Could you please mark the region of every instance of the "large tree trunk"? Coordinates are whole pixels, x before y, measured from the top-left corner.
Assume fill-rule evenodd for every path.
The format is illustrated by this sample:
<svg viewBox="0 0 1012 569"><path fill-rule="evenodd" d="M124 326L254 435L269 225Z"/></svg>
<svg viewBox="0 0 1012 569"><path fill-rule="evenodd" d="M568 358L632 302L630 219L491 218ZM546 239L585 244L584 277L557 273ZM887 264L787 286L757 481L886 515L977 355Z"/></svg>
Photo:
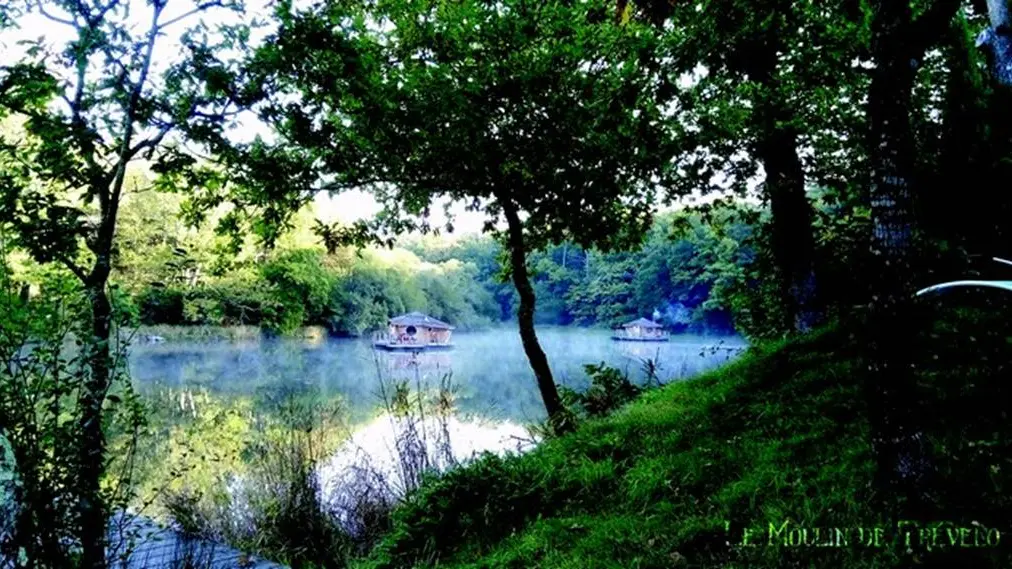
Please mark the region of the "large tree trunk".
<svg viewBox="0 0 1012 569"><path fill-rule="evenodd" d="M764 87L766 94L756 105L756 131L755 151L765 170L765 190L770 203L772 252L777 268L781 298L787 309L787 326L798 332L807 332L822 321L823 313L817 295L814 239L812 225L814 215L812 206L806 195L804 170L797 152L797 134L789 124L794 115L776 93L777 43L771 38L768 42L759 47L747 71L751 78Z"/></svg>
<svg viewBox="0 0 1012 569"><path fill-rule="evenodd" d="M140 80L131 95L124 119L119 161L107 192L101 189L98 193L101 209L101 222L89 247L95 255L95 262L91 273L82 279L91 305L92 331L89 380L79 398L81 413L81 440L79 449L81 460L80 492L81 496L81 516L82 566L86 569L97 569L106 567L106 549L109 512L101 494L101 479L105 469L106 445L102 423L104 403L113 378L113 360L111 356L112 308L106 288L111 274L113 248L118 211L130 156L135 112L150 64L157 30L154 26L149 34L146 54ZM156 23L164 4L157 4L153 14Z"/></svg>
<svg viewBox="0 0 1012 569"><path fill-rule="evenodd" d="M927 493L934 470L916 408L917 394L912 336L918 332L911 300L917 269L915 239L916 220L914 208L915 148L910 118L912 94L918 66L928 45L941 35L958 6L957 2L939 1L918 21L913 21L910 3L884 0L876 3L873 27L873 52L876 64L868 96L867 113L870 127L868 145L872 174L869 190L873 228L871 251L878 262L869 274L872 304L872 325L869 331L869 371L864 388L871 421L873 450L878 464L878 487L884 496L903 496L906 515L927 515L930 502Z"/></svg>
<svg viewBox="0 0 1012 569"><path fill-rule="evenodd" d="M766 143L763 161L767 174L767 191L769 195L772 220L772 242L776 261L780 272L782 294L789 304L789 323L796 332L807 332L822 322L823 314L817 294L817 283L814 259L814 241L812 231L812 207L805 194L801 165L796 152L796 139L795 134L779 130L773 132Z"/></svg>
<svg viewBox="0 0 1012 569"><path fill-rule="evenodd" d="M873 254L879 265L871 272L872 318L869 341L869 373L863 386L871 423L872 448L877 462L877 485L882 495L911 495L912 482L922 474L909 467L913 456L922 456L914 435L913 415L903 397L910 394L914 384L908 351L903 346L907 331L902 326L911 267L907 266L912 246L914 219L911 183L913 174L913 144L909 113L915 70L909 57L900 47L899 38L910 31L911 16L908 2L881 1L876 20L877 59L868 97L868 117L870 124L869 153L872 169L869 191L873 229L871 244Z"/></svg>
<svg viewBox="0 0 1012 569"><path fill-rule="evenodd" d="M552 427L558 432L568 431L569 425L565 418L565 412L546 355L540 345L535 331L534 320L536 297L526 266L526 248L524 240L523 226L515 206L507 200L501 200L508 227L508 241L511 269L511 276L520 298L517 314L520 334L523 346L536 379Z"/></svg>
<svg viewBox="0 0 1012 569"><path fill-rule="evenodd" d="M1012 23L1007 0L987 0L987 9L990 23L990 27L980 34L977 41L978 46L987 48L993 76L996 82L1006 87L1012 87Z"/></svg>
<svg viewBox="0 0 1012 569"><path fill-rule="evenodd" d="M85 291L90 302L92 335L89 347L90 351L88 362L90 373L84 389L79 395L80 419L80 441L79 445L80 467L79 491L81 497L80 512L82 552L82 568L87 569L106 568L106 549L108 529L108 516L107 505L101 494L101 479L105 470L106 444L103 427L103 408L114 374L111 346L113 317L107 286L110 275L114 233L120 192L127 162L123 159L119 167L111 199L104 203L102 219L93 248L96 257L92 272L84 279Z"/></svg>
<svg viewBox="0 0 1012 569"><path fill-rule="evenodd" d="M80 465L79 491L81 496L80 513L82 551L82 567L89 569L106 567L107 512L100 491L100 485L104 467L106 443L102 423L102 407L112 378L111 338L112 310L105 287L107 278L98 278L87 287L92 313L92 335L89 360L90 376L79 400L81 411L81 439L79 449Z"/></svg>

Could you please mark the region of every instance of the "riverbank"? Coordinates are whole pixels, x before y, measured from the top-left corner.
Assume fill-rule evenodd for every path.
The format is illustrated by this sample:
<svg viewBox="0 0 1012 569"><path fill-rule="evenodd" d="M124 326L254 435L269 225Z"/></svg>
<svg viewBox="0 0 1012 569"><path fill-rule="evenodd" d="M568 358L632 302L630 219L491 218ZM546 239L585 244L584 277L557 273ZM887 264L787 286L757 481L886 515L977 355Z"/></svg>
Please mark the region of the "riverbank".
<svg viewBox="0 0 1012 569"><path fill-rule="evenodd" d="M877 507L871 487L873 463L868 442L868 423L860 388L866 367L859 335L835 328L793 343L757 348L733 364L703 376L655 390L606 419L587 423L572 435L547 442L526 455L506 458L491 457L450 473L422 488L394 513L393 529L360 567L657 567L898 567L931 561L944 566L1009 567L1008 536L999 547L940 547L941 541L925 542L920 532L897 534L896 501L887 495ZM918 364L933 389L917 395L934 414L923 419L941 480L933 489L939 501L935 520L914 520L915 528L942 521L957 529L981 527L1006 532L1010 480L1008 432L993 401L1000 389L993 354L1008 354L1009 326L987 329L993 322L956 319L943 322L917 340L925 361ZM975 421L959 415L962 408L977 409Z"/></svg>

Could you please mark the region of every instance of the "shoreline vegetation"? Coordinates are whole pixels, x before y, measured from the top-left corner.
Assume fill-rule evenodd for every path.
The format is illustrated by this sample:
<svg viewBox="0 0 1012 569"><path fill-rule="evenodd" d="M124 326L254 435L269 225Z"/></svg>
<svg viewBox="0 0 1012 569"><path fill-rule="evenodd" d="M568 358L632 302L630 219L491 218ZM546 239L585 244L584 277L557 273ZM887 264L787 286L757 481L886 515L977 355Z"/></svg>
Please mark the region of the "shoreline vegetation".
<svg viewBox="0 0 1012 569"><path fill-rule="evenodd" d="M120 339L132 339L134 343L145 343L165 341L204 340L250 340L277 337L318 341L328 338L339 338L356 339L369 338L372 331L365 331L358 335L330 333L324 326L303 326L280 335L270 330L258 326L240 325L226 325L222 326L196 324L192 325L141 325L120 331ZM683 338L711 339L715 341L744 340L741 335L732 333L684 333L672 335L671 340L675 342ZM503 321L461 331L457 333L466 334L471 332L502 331L515 332L515 323ZM598 331L612 329L603 325L580 325L576 324L560 325L538 325L539 330L556 328L569 329L581 329Z"/></svg>
<svg viewBox="0 0 1012 569"><path fill-rule="evenodd" d="M524 453L491 455L417 478L405 496L389 501L376 493L388 483L374 471L353 469L345 473L354 489L336 512L322 503L299 515L319 526L332 516L354 523L361 540L342 537L340 527L301 541L279 535L283 519L257 518L258 532L232 537L229 542L266 559L291 563L315 546L335 557L317 557L319 567L340 566L361 569L590 566L664 568L782 567L785 563L858 569L863 567L898 568L932 559L955 566L1006 567L1012 558L1002 539L1006 537L1008 450L993 420L972 421L939 413L921 424L933 447L931 458L946 482L934 486L936 505L929 517L902 517L895 496L875 496L870 485L874 471L866 406L854 396L867 380L867 350L856 331L873 324L852 322L830 326L798 340L754 343L743 357L721 368L681 381L635 388L607 369L588 370L596 379L586 392L566 395L569 407L585 414L574 433L547 438ZM911 332L911 339L927 357L917 361L919 371L934 387L909 395L928 409L959 408L985 412L1001 406L1001 385L975 390L952 390L967 382L984 385L1009 359L999 356L1012 339L1012 330L996 315L940 310L931 328ZM438 454L443 427L423 426L432 419L451 417L452 390L447 383L415 391L410 382L391 385L383 412L396 418L393 468L419 476ZM802 538L818 528L863 528L856 533L875 538L835 542L832 548L755 536L769 527L788 528ZM212 507L184 491L173 504L175 516L204 512L206 528L215 528ZM955 528L987 528L989 539L970 547L942 539ZM319 412L289 413L285 428L303 429ZM237 454L246 443L274 430L233 431ZM296 496L298 484L276 494L277 502L256 502L261 508ZM198 420L209 425L223 420L213 413ZM314 464L323 464L329 454L317 452ZM914 524L917 532L888 531ZM322 488L320 480L306 480L309 488Z"/></svg>

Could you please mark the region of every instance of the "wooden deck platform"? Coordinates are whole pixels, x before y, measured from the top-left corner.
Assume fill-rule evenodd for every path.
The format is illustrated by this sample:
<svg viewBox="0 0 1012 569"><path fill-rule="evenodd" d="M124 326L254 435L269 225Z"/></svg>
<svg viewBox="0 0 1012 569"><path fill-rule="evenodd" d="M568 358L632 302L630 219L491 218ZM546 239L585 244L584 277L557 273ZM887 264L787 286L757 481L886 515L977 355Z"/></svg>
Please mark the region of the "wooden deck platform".
<svg viewBox="0 0 1012 569"><path fill-rule="evenodd" d="M443 350L451 349L455 346L451 343L437 344L409 343L385 341L375 341L372 346L376 349L391 351L412 352Z"/></svg>
<svg viewBox="0 0 1012 569"><path fill-rule="evenodd" d="M631 337L625 336L613 335L610 339L618 341L643 342L666 342L670 340L670 337L666 336L660 337Z"/></svg>

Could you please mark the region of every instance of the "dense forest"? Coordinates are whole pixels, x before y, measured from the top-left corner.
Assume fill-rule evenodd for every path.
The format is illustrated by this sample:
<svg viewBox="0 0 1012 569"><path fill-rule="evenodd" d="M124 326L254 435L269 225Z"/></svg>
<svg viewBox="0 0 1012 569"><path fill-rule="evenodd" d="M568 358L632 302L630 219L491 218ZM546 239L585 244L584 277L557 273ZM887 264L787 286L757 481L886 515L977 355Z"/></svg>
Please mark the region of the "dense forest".
<svg viewBox="0 0 1012 569"><path fill-rule="evenodd" d="M121 308L135 325L258 326L269 332L289 333L303 326L322 326L334 335L357 335L384 327L389 316L419 310L466 330L515 319L519 298L503 269L503 243L486 234L412 235L401 238L393 247L343 248L328 252L312 231L313 209L302 211L290 233L269 249L251 243L238 255L228 254L228 239L216 235L210 222L194 229L180 220L180 198L141 192L124 199L117 237L119 241L111 279L121 292ZM769 222L757 204L718 205L701 212L691 207L658 215L641 243L625 251L603 252L564 241L530 253L531 278L537 298L535 322L545 325L614 326L645 315L676 332L735 334L763 337L777 334L775 305L763 302L768 290L763 288L762 227ZM816 225L821 257L861 252L856 219L846 234L835 234L833 226ZM842 273L833 280L840 293L857 284ZM817 211L826 219L840 210L816 199ZM23 258L21 272L31 275L33 263Z"/></svg>
<svg viewBox="0 0 1012 569"><path fill-rule="evenodd" d="M150 434L178 457L192 454L176 444L186 428L231 430L234 455L267 468L255 531L234 541L297 566L573 566L574 562L646 567L807 566L1008 566L1009 555L998 549L918 554L898 545L873 560L848 550L831 563L804 551L788 561L776 551L727 548L729 517L762 527L773 518L848 526L955 516L960 526L1007 523L1011 447L1007 419L1009 352L1007 261L1012 193L1003 190L1012 165L1012 22L1007 0L654 1L398 0L339 1L28 0L0 3L0 499L0 566L106 568L110 519L137 504L135 465ZM419 309L467 330L509 320L548 419L531 430L544 443L529 455L486 458L441 476L425 465L403 502L362 501L369 540L342 529L320 500L319 466L335 440L311 414L286 408L285 422L260 416L262 400L200 417L191 392L151 399L132 383L122 331L142 325L256 326L273 338L320 325L336 336L368 335L393 314ZM676 331L745 334L753 343L750 355L726 370L675 385L634 386L618 370L588 362L589 392L560 389L537 325L611 326L647 316ZM366 193L379 205L375 215L347 223L316 219L314 202L352 190ZM431 395L445 419L453 397L399 384L385 410L403 420ZM483 219L481 235L457 235L452 217L436 222L432 211L452 203ZM175 495L175 513L212 498L197 493ZM180 513L184 532L226 539ZM228 511L227 491L207 511ZM946 280L941 296L920 294Z"/></svg>
<svg viewBox="0 0 1012 569"><path fill-rule="evenodd" d="M478 235L403 238L395 248L342 249L329 253L314 239L306 223L275 248L225 258L211 230L188 230L178 219L178 205L162 196L141 193L124 201L118 232L120 253L115 257L112 280L124 293L124 309L134 315L140 324L198 325L252 325L283 333L305 325L319 325L338 335L356 335L385 326L388 317L417 309L467 330L514 318L518 301L516 291L503 277L500 261L504 250L493 237ZM745 276L754 263L752 229L736 212L727 209L716 223L703 223L697 213L669 213L657 219L641 247L627 252L601 253L566 242L531 254L532 279L538 299L536 323L613 326L646 314L677 331L732 333L735 329L732 309L745 293Z"/></svg>

